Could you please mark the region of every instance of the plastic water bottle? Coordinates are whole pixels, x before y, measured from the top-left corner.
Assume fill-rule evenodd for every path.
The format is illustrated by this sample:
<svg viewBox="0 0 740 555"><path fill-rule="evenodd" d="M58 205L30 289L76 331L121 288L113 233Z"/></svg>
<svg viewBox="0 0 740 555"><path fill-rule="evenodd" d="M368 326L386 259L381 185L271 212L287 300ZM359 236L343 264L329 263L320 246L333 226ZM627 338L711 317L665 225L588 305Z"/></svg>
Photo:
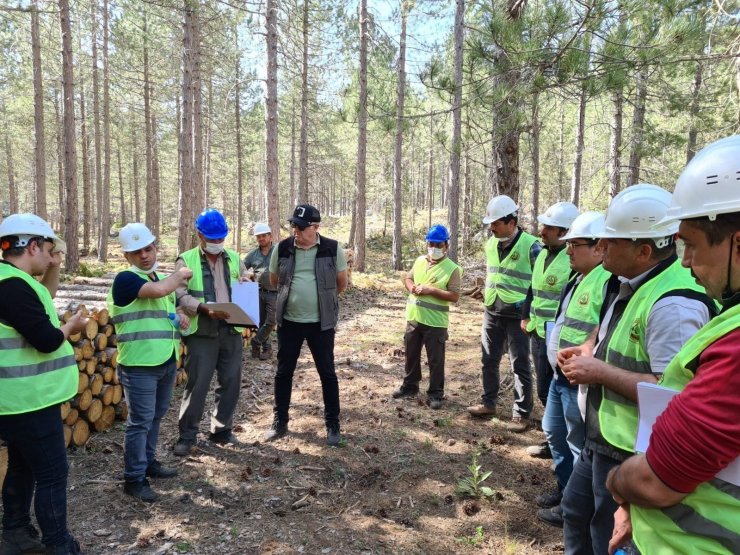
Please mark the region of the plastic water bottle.
<svg viewBox="0 0 740 555"><path fill-rule="evenodd" d="M639 555L639 551L634 546L631 542L621 546L614 552L614 555Z"/></svg>
<svg viewBox="0 0 740 555"><path fill-rule="evenodd" d="M169 313L168 316L172 324L175 328L179 330L180 326L181 319L179 315L176 313Z"/></svg>

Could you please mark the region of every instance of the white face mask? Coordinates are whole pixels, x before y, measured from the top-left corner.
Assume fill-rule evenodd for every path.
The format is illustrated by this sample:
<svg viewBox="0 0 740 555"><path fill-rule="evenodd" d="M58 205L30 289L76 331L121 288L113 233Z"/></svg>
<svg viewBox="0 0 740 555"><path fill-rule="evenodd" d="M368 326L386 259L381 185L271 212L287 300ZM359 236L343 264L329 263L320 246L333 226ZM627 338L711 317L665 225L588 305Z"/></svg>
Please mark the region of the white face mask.
<svg viewBox="0 0 740 555"><path fill-rule="evenodd" d="M139 272L146 274L150 274L154 272L155 272L159 265L159 263L157 260L150 269L146 270L140 268L132 264L132 268Z"/></svg>
<svg viewBox="0 0 740 555"><path fill-rule="evenodd" d="M445 252L444 250L438 247L429 247L428 250L428 255L430 259L434 260L438 260L444 257L446 253Z"/></svg>
<svg viewBox="0 0 740 555"><path fill-rule="evenodd" d="M209 254L216 255L222 253L224 249L223 243L212 243L206 242L205 246L203 250Z"/></svg>

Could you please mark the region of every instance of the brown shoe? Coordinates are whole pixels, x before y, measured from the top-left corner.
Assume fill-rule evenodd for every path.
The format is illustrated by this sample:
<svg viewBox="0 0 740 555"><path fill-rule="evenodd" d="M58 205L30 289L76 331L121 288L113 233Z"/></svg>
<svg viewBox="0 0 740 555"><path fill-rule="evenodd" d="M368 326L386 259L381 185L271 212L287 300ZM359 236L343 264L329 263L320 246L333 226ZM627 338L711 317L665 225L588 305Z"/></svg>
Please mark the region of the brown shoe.
<svg viewBox="0 0 740 555"><path fill-rule="evenodd" d="M272 359L272 349L266 349L268 350L263 350L259 355L259 360L264 361Z"/></svg>
<svg viewBox="0 0 740 555"><path fill-rule="evenodd" d="M496 410L495 406L491 406L483 404L479 404L477 405L468 407L468 411L472 416L479 417L487 417L496 415Z"/></svg>
<svg viewBox="0 0 740 555"><path fill-rule="evenodd" d="M515 433L522 433L529 429L531 424L530 419L519 416L514 416L509 423L505 425L506 430Z"/></svg>
<svg viewBox="0 0 740 555"><path fill-rule="evenodd" d="M258 345L252 345L251 348L251 357L255 359L260 358L260 346Z"/></svg>

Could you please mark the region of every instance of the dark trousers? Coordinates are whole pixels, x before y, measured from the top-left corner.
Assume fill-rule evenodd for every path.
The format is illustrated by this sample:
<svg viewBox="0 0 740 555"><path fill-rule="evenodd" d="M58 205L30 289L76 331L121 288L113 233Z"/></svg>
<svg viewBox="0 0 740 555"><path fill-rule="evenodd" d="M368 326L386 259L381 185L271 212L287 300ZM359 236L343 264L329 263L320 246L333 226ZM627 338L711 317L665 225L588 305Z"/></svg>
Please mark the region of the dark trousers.
<svg viewBox="0 0 740 555"><path fill-rule="evenodd" d="M561 506L564 522L563 533L566 555L578 555L607 554L608 544L611 538L614 524L614 514L618 506L606 486L607 472L621 463L615 459L595 452L588 448L583 448L580 453L579 458L574 467L564 491Z"/></svg>
<svg viewBox="0 0 740 555"><path fill-rule="evenodd" d="M67 528L67 484L68 466L59 404L24 414L0 416L0 438L8 444L8 467L2 490L3 512L2 524L4 530L12 530L30 525L30 507L33 499L36 518L41 529L43 543L49 546L63 545L72 540Z"/></svg>
<svg viewBox="0 0 740 555"><path fill-rule="evenodd" d="M507 344L512 368L514 375L514 394L513 415L528 418L533 407L531 369L529 359L529 338L521 329L521 320L514 318L507 318L496 316L488 310L484 310L481 338L482 354L482 378L484 392L482 396L483 404L490 407L496 406L500 385L500 377L499 370L500 362Z"/></svg>
<svg viewBox="0 0 740 555"><path fill-rule="evenodd" d="M432 327L421 323L413 322L408 322L404 338L405 350L405 374L402 388L409 390L418 390L422 376L421 369L421 356L422 346L426 349L427 358L429 365L429 386L427 390L428 397L441 400L444 396L445 366L445 344L448 337L447 328Z"/></svg>
<svg viewBox="0 0 740 555"><path fill-rule="evenodd" d="M252 347L261 347L264 351L272 349L271 333L275 328L275 313L277 297L277 292L260 289L259 294L260 326L251 340Z"/></svg>
<svg viewBox="0 0 740 555"><path fill-rule="evenodd" d="M275 400L274 413L277 421L288 424L289 418L289 411L292 389L293 376L303 343L306 342L311 353L321 381L324 406L324 414L327 427L334 427L339 425L340 404L338 383L334 363L334 349L335 329L321 331L320 323L298 323L283 319L282 324L278 329L277 370L274 383L274 394Z"/></svg>
<svg viewBox="0 0 740 555"><path fill-rule="evenodd" d="M537 391L538 397L544 408L546 405L550 386L554 373L547 356L547 344L546 339L539 336L536 331L533 331L530 337L530 342L532 357L535 368Z"/></svg>

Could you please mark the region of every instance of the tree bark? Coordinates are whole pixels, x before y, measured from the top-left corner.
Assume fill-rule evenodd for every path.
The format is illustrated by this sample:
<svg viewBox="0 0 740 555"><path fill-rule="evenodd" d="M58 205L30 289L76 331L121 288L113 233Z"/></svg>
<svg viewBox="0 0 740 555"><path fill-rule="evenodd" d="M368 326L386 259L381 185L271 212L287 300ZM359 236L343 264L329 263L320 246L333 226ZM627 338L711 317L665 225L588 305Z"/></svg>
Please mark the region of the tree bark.
<svg viewBox="0 0 740 555"><path fill-rule="evenodd" d="M189 0L193 3L192 32L192 101L193 115L192 119L193 125L192 129L193 135L193 189L195 194L194 205L198 212L206 208L208 200L205 195L203 176L203 150L202 127L202 87L201 54L200 5L200 0Z"/></svg>
<svg viewBox="0 0 740 555"><path fill-rule="evenodd" d="M135 130L135 126L131 125L131 147L132 169L132 185L134 221L137 222L141 222L139 187L139 167L138 163L139 157L137 136Z"/></svg>
<svg viewBox="0 0 740 555"><path fill-rule="evenodd" d="M690 162L696 153L696 146L698 130L697 121L698 123L699 109L700 93L702 85L703 75L703 67L701 62L697 62L691 94L691 102L689 108L689 124L687 145L686 154L686 163Z"/></svg>
<svg viewBox="0 0 740 555"><path fill-rule="evenodd" d="M44 220L48 219L46 192L45 128L44 117L43 83L42 74L38 0L33 0L31 7L32 62L33 68L34 108L34 132L35 190L36 201L35 206L35 213Z"/></svg>
<svg viewBox="0 0 740 555"><path fill-rule="evenodd" d="M448 205L448 218L450 229L450 236L448 256L457 261L458 249L459 205L460 175L461 132L463 46L464 40L464 22L465 0L456 0L456 11L454 29L454 58L453 79L454 87L452 113L453 117L453 123L447 199Z"/></svg>
<svg viewBox="0 0 740 555"><path fill-rule="evenodd" d="M535 92L533 96L531 133L530 137L531 141L531 150L533 171L532 190L531 227L536 229L537 216L539 212L540 176L540 136L541 126L539 116L539 93Z"/></svg>
<svg viewBox="0 0 740 555"><path fill-rule="evenodd" d="M74 108L74 86L72 40L69 5L68 0L59 0L61 34L62 38L63 70L62 76L64 115L65 185L66 203L64 217L65 221L67 250L65 260L66 272L71 273L79 272L78 234L78 219L76 159L75 113Z"/></svg>
<svg viewBox="0 0 740 555"><path fill-rule="evenodd" d="M365 272L365 243L366 179L367 118L367 100L368 96L367 81L368 26L367 0L361 0L359 17L360 31L359 88L358 139L356 177L357 198L356 205L355 253L355 270Z"/></svg>
<svg viewBox="0 0 740 555"><path fill-rule="evenodd" d="M110 126L110 96L108 47L109 41L109 19L108 0L103 0L103 117L104 169L102 193L102 212L98 214L101 228L99 239L98 260L106 263L108 254L108 238L110 231L110 197L111 185L110 181L111 171L111 149Z"/></svg>
<svg viewBox="0 0 740 555"><path fill-rule="evenodd" d="M120 209L120 222L121 226L125 226L127 222L127 218L124 194L123 179L122 165L121 158L121 151L120 144L117 144L117 157L118 173L119 187Z"/></svg>
<svg viewBox="0 0 740 555"><path fill-rule="evenodd" d="M587 98L587 92L585 84L581 88L579 99L579 106L576 133L575 155L574 159L570 199L572 203L578 206L580 199L581 179L583 159L585 128L585 122Z"/></svg>
<svg viewBox="0 0 740 555"><path fill-rule="evenodd" d="M295 96L291 95L291 134L290 165L290 195L288 201L288 211L297 204L296 185L296 155L296 107Z"/></svg>
<svg viewBox="0 0 740 555"><path fill-rule="evenodd" d="M19 212L18 194L16 185L14 172L15 172L13 155L12 150L12 145L6 123L5 140L5 145L7 165L8 188L9 202L9 208L10 214L15 214Z"/></svg>
<svg viewBox="0 0 740 555"><path fill-rule="evenodd" d="M182 252L189 249L194 243L192 227L195 213L192 206L195 201L193 185L193 167L192 148L193 134L192 103L193 57L191 53L193 36L192 29L193 9L191 0L186 0L184 13L183 28L183 60L181 125L179 145L179 153L181 169L179 195L179 209L178 250Z"/></svg>
<svg viewBox="0 0 740 555"><path fill-rule="evenodd" d="M89 253L91 236L90 232L92 224L97 221L93 216L90 165L89 157L91 144L87 128L87 112L84 87L84 72L80 71L79 77L80 103L80 111L82 162L83 198L83 212L85 216L83 219L83 249L85 253Z"/></svg>
<svg viewBox="0 0 740 555"><path fill-rule="evenodd" d="M402 164L403 146L405 89L406 81L405 63L406 53L406 39L407 5L405 0L401 0L401 28L398 67L396 113L396 127L394 157L394 175L393 198L394 222L392 252L392 264L394 270L402 270L402 174L403 168Z"/></svg>
<svg viewBox="0 0 740 555"><path fill-rule="evenodd" d="M93 91L93 129L95 156L94 172L95 178L96 218L97 245L98 251L100 247L101 236L103 228L101 224L102 220L103 206L103 181L101 133L100 90L98 63L98 54L97 37L98 27L97 0L91 1L91 20L92 24L91 33L92 69Z"/></svg>
<svg viewBox="0 0 740 555"><path fill-rule="evenodd" d="M151 230L153 234L158 235L157 225L157 198L156 187L153 178L152 162L153 144L153 140L151 108L151 94L149 64L149 52L148 19L146 9L144 7L143 18L143 40L144 108L145 156L146 187L145 202L145 225Z"/></svg>
<svg viewBox="0 0 740 555"><path fill-rule="evenodd" d="M241 247L241 235L243 223L243 161L242 148L241 125L241 68L241 59L238 41L238 30L235 26L235 43L237 55L235 62L235 123L237 171L237 213L236 238L237 252Z"/></svg>
<svg viewBox="0 0 740 555"><path fill-rule="evenodd" d="M308 146L307 142L308 126L308 51L309 29L309 0L303 0L302 32L303 34L302 67L301 74L301 120L299 154L299 182L297 204L308 202Z"/></svg>
<svg viewBox="0 0 740 555"><path fill-rule="evenodd" d="M621 158L623 123L623 104L624 100L623 91L621 86L612 93L612 104L613 108L612 117L612 122L610 132L609 180L609 193L612 198L618 194L621 189Z"/></svg>
<svg viewBox="0 0 740 555"><path fill-rule="evenodd" d="M54 103L56 130L55 137L57 157L57 179L58 199L59 221L59 232L62 236L66 236L66 230L64 214L66 204L65 195L64 151L63 126L63 118L60 105L60 91L55 89Z"/></svg>
<svg viewBox="0 0 740 555"><path fill-rule="evenodd" d="M428 157L428 179L427 202L427 207L428 217L427 228L431 227L432 213L434 202L434 124L434 115L430 113L430 143Z"/></svg>
<svg viewBox="0 0 740 555"><path fill-rule="evenodd" d="M279 170L278 145L278 93L277 89L278 67L278 51L277 16L278 8L276 0L267 0L266 7L266 36L267 58L266 143L266 170L267 212L268 222L273 234L273 241L277 242L280 238L280 215L278 174ZM293 165L294 155L294 140L292 140L291 151L291 193L294 187ZM292 138L295 134L295 118L293 118L292 127Z"/></svg>
<svg viewBox="0 0 740 555"><path fill-rule="evenodd" d="M638 70L637 77L635 105L632 122L629 164L629 169L627 177L627 186L633 185L639 182L640 178L640 170L642 154L641 149L644 138L644 126L648 80L648 68L642 67Z"/></svg>

